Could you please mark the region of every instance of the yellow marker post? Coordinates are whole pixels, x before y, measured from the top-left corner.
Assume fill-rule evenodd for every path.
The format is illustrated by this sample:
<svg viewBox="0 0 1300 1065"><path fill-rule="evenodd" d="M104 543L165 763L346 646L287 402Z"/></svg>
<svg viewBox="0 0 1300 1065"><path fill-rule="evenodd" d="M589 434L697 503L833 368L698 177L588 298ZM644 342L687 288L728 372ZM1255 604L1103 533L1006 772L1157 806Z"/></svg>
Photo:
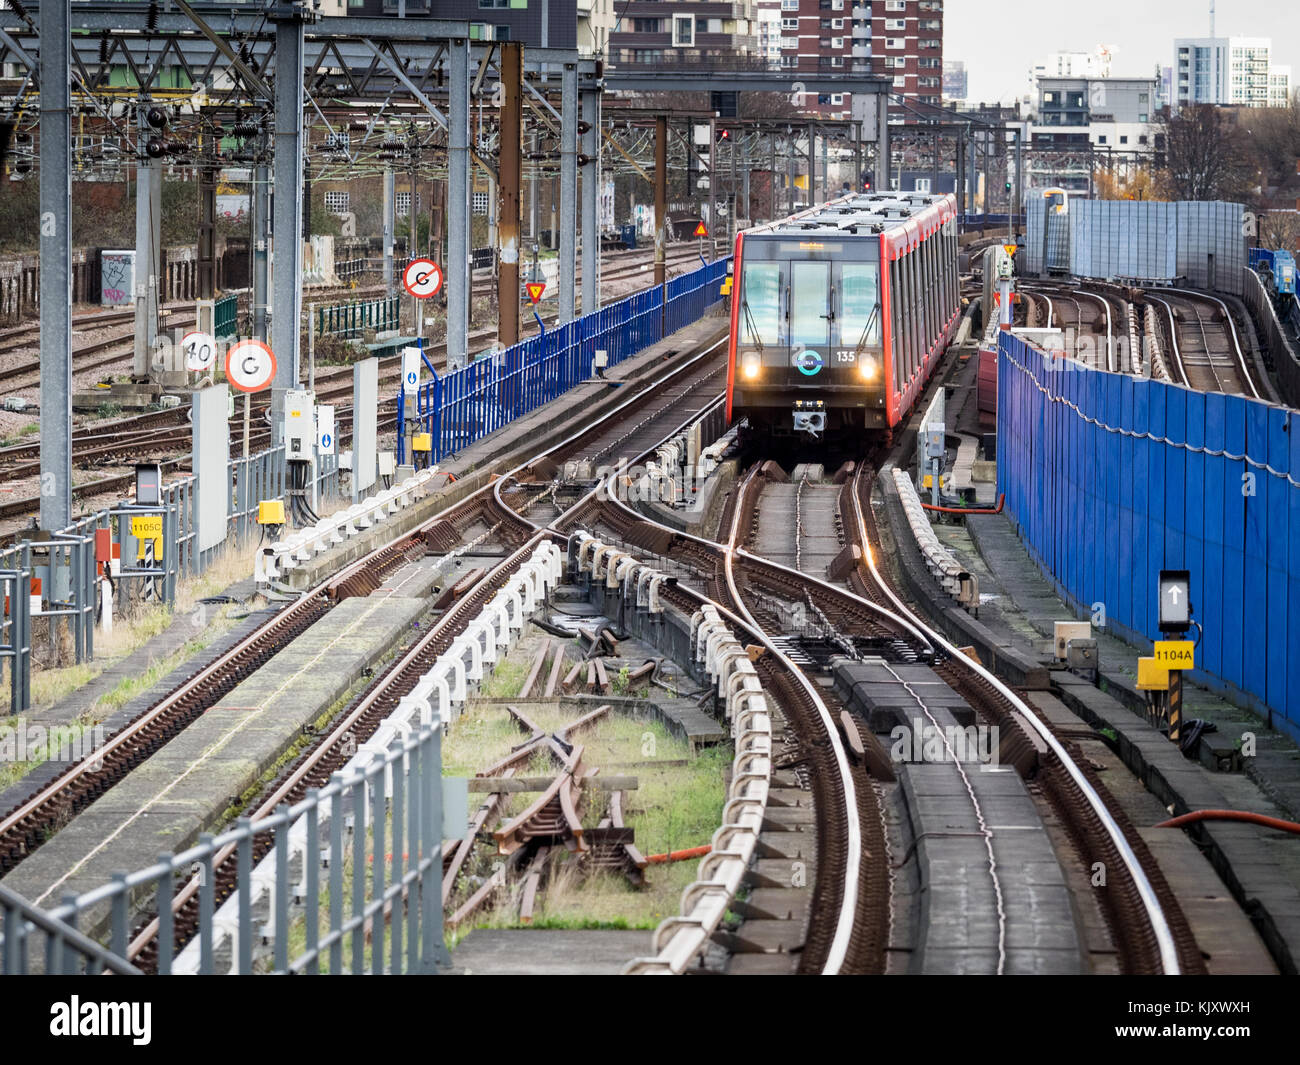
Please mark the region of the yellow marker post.
<svg viewBox="0 0 1300 1065"><path fill-rule="evenodd" d="M163 515L159 514L132 516L130 520L131 535L137 539L137 558L143 560L146 556L146 544L152 542L153 559L161 558L162 550L163 524Z"/></svg>

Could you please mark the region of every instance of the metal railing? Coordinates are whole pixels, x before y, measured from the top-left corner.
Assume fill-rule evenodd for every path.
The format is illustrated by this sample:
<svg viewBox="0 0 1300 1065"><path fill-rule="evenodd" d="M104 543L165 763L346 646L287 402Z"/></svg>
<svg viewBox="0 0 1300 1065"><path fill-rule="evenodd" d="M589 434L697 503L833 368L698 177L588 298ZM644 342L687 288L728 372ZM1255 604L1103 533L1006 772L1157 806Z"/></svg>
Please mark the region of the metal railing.
<svg viewBox="0 0 1300 1065"><path fill-rule="evenodd" d="M384 331L398 329L400 309L400 297L393 296L376 299L316 308L317 319L316 328L318 336L328 334L346 338L360 337L367 330Z"/></svg>
<svg viewBox="0 0 1300 1065"><path fill-rule="evenodd" d="M148 868L124 875L44 912L0 886L0 950L4 974L138 973L128 958L131 932L150 912L157 916L157 972L306 973L430 973L446 962L442 923L442 840L444 834L441 729L437 724L393 744L363 765L333 775L326 787L309 789L304 800L257 821L244 818L222 835L203 834L197 846L163 856ZM173 902L185 882L197 882L198 928L188 945L177 941ZM225 902L217 896L217 867L229 858L236 864L236 888Z"/></svg>
<svg viewBox="0 0 1300 1065"><path fill-rule="evenodd" d="M230 294L215 301L213 318L214 334L217 339L232 338L238 336L238 295Z"/></svg>
<svg viewBox="0 0 1300 1065"><path fill-rule="evenodd" d="M415 431L432 435L430 461L437 462L561 395L592 376L597 351L606 352L607 365L614 365L695 321L720 299L720 284L726 273L728 259L721 259L652 289L648 289L495 353L488 353L457 371L433 378L420 386L417 395ZM399 463L406 462L406 415L399 397L397 442Z"/></svg>
<svg viewBox="0 0 1300 1065"><path fill-rule="evenodd" d="M1300 357L1277 314L1267 288L1255 270L1248 267L1244 270L1243 297L1265 341L1284 401L1290 406L1300 408ZM1294 328L1300 324L1300 314L1295 321L1287 321ZM1299 310L1295 297L1289 302Z"/></svg>

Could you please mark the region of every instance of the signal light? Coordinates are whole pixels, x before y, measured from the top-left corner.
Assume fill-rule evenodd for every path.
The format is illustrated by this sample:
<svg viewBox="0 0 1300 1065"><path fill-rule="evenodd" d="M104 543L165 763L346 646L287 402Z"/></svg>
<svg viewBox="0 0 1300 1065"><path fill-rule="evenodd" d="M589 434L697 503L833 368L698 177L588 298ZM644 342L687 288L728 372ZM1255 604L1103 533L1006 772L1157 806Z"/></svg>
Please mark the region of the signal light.
<svg viewBox="0 0 1300 1065"><path fill-rule="evenodd" d="M875 379L879 369L877 361L874 357L868 356L864 356L859 363L859 372L865 381L871 381Z"/></svg>
<svg viewBox="0 0 1300 1065"><path fill-rule="evenodd" d="M755 380L759 375L761 367L760 356L755 352L746 352L742 358L742 371L746 379L751 380Z"/></svg>

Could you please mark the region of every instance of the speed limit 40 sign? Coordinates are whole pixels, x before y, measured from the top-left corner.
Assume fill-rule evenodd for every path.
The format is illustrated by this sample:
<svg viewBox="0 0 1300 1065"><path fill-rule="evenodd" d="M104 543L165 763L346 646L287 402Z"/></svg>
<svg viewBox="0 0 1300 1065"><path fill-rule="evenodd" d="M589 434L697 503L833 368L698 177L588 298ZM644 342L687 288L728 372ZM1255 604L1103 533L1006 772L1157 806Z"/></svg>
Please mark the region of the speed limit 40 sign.
<svg viewBox="0 0 1300 1065"><path fill-rule="evenodd" d="M216 340L211 335L196 331L185 334L182 338L181 345L187 371L202 372L212 368L216 357Z"/></svg>
<svg viewBox="0 0 1300 1065"><path fill-rule="evenodd" d="M443 275L439 266L430 259L418 258L410 261L403 273L403 285L408 293L418 299L428 299L439 291L443 282Z"/></svg>
<svg viewBox="0 0 1300 1065"><path fill-rule="evenodd" d="M247 393L259 392L270 386L277 370L275 356L266 344L257 340L249 339L238 342L227 351L224 371L231 386L240 391Z"/></svg>

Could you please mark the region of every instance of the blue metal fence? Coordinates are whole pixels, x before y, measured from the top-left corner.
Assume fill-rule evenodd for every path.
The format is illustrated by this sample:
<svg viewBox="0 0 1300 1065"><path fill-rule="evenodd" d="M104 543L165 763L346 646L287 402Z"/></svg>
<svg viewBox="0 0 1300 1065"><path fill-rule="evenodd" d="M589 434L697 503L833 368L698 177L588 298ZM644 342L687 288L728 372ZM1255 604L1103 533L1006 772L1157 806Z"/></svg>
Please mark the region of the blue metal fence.
<svg viewBox="0 0 1300 1065"><path fill-rule="evenodd" d="M1218 690L1244 697L1279 727L1300 739L1300 614L1294 607L1300 596L1300 413L1238 396L1197 392L1169 384L1087 369L1069 360L1055 359L1004 333L999 345L998 478L1008 510L1032 556L1078 610L1090 613L1104 603L1107 626L1140 643L1157 636L1156 585L1160 569L1189 569L1196 618L1205 628L1197 652L1197 677Z"/></svg>
<svg viewBox="0 0 1300 1065"><path fill-rule="evenodd" d="M417 430L432 436L431 462L453 454L500 427L550 401L592 376L595 352L604 350L611 367L700 318L719 298L728 260L722 259L668 281L664 287L646 290L493 354L487 354L459 370L423 383L417 395ZM398 397L398 462L405 463L405 413Z"/></svg>

